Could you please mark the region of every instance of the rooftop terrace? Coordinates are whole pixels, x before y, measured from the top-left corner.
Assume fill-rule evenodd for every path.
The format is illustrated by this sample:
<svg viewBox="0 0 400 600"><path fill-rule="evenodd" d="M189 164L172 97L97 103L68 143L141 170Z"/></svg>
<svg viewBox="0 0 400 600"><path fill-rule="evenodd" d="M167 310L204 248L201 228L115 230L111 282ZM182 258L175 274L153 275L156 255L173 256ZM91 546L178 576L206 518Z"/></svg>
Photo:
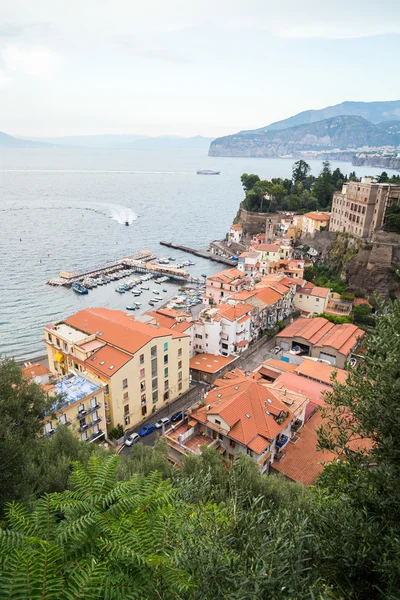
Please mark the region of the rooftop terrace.
<svg viewBox="0 0 400 600"><path fill-rule="evenodd" d="M72 404L100 390L100 387L91 382L83 377L75 375L73 377L63 380L56 384L56 392L64 397L62 406L63 408Z"/></svg>

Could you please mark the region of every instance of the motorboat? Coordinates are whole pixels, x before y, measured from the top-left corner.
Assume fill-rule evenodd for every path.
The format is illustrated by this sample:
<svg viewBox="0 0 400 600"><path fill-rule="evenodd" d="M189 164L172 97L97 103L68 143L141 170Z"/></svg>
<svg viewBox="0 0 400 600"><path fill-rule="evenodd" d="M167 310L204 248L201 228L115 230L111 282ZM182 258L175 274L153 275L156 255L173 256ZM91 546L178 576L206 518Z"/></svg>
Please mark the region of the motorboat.
<svg viewBox="0 0 400 600"><path fill-rule="evenodd" d="M81 295L88 294L88 289L84 287L81 283L77 282L74 282L71 287L72 287L73 291Z"/></svg>
<svg viewBox="0 0 400 600"><path fill-rule="evenodd" d="M136 309L138 309L143 305L141 303L135 303Z"/></svg>
<svg viewBox="0 0 400 600"><path fill-rule="evenodd" d="M136 310L136 305L134 306L126 306L126 310L132 310L130 311Z"/></svg>
<svg viewBox="0 0 400 600"><path fill-rule="evenodd" d="M142 292L140 291L142 290L132 290L132 294L135 296L140 296Z"/></svg>
<svg viewBox="0 0 400 600"><path fill-rule="evenodd" d="M157 290L155 288L152 292L155 294L157 294L157 295L161 293Z"/></svg>
<svg viewBox="0 0 400 600"><path fill-rule="evenodd" d="M149 290L150 289L149 286L144 286L142 285L140 286L142 290Z"/></svg>
<svg viewBox="0 0 400 600"><path fill-rule="evenodd" d="M122 286L118 286L115 290L116 292L121 293L125 293L126 289Z"/></svg>
<svg viewBox="0 0 400 600"><path fill-rule="evenodd" d="M220 173L220 171L214 171L209 169L205 169L203 170L197 170L197 174L200 175L219 175Z"/></svg>
<svg viewBox="0 0 400 600"><path fill-rule="evenodd" d="M161 290L165 293L169 292L168 291L168 290L164 288Z"/></svg>

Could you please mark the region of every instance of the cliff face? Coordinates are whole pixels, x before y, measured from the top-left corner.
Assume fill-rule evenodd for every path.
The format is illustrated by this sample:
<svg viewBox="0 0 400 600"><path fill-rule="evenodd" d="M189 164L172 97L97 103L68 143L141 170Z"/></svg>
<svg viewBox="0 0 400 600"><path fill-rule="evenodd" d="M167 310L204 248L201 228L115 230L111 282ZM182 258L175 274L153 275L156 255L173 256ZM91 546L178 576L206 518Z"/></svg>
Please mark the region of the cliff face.
<svg viewBox="0 0 400 600"><path fill-rule="evenodd" d="M394 157L387 157L378 155L364 155L355 155L352 159L352 164L355 166L364 166L379 167L379 168L400 170L400 158Z"/></svg>
<svg viewBox="0 0 400 600"><path fill-rule="evenodd" d="M388 133L385 129L377 126L360 117L354 116L341 116L309 124L292 127L282 130L256 130L252 132L245 132L234 135L218 138L212 142L209 152L210 156L278 157L295 156L304 151L319 151L337 149L359 148L365 146L384 146L396 144L400 136Z"/></svg>

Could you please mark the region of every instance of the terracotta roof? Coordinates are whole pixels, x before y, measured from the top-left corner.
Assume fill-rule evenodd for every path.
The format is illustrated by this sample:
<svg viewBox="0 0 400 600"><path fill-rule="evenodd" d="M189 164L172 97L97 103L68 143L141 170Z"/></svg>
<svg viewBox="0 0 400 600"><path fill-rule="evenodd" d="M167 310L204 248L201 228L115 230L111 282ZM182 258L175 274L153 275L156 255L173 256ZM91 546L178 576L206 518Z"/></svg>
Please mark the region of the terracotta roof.
<svg viewBox="0 0 400 600"><path fill-rule="evenodd" d="M249 343L249 341L247 340L242 340L240 341L235 343L236 347L244 347L248 345Z"/></svg>
<svg viewBox="0 0 400 600"><path fill-rule="evenodd" d="M231 283L239 279L243 279L243 273L239 270L235 268L231 269L227 269L212 275L207 278L207 282L209 280L214 281L218 281L224 283Z"/></svg>
<svg viewBox="0 0 400 600"><path fill-rule="evenodd" d="M35 377L39 377L45 375L51 375L51 371L44 365L40 363L36 364L35 364L25 367L22 372L25 379L34 379Z"/></svg>
<svg viewBox="0 0 400 600"><path fill-rule="evenodd" d="M240 380L227 381L225 386L221 385L208 393L205 407L200 408L192 414L192 417L204 423L210 424L209 416L219 416L230 427L229 436L247 446L259 435L271 441L286 427L294 415L281 401L276 398L272 391L250 377L245 377ZM280 424L275 420L282 412L289 415Z"/></svg>
<svg viewBox="0 0 400 600"><path fill-rule="evenodd" d="M187 318L187 314L184 312L175 309L161 308L160 309L156 309L156 311L154 311L156 314L166 316L175 319L182 317Z"/></svg>
<svg viewBox="0 0 400 600"><path fill-rule="evenodd" d="M240 226L241 225L235 224L231 226L231 230L237 231L241 231L244 229Z"/></svg>
<svg viewBox="0 0 400 600"><path fill-rule="evenodd" d="M355 298L353 301L353 306L357 306L365 304L372 308L372 305L366 300L368 299L362 298Z"/></svg>
<svg viewBox="0 0 400 600"><path fill-rule="evenodd" d="M206 353L200 353L190 359L190 369L204 372L213 374L217 372L235 360L236 360L236 357L232 356L225 357Z"/></svg>
<svg viewBox="0 0 400 600"><path fill-rule="evenodd" d="M272 288L269 286L259 290L256 294L257 299L269 306L273 305L277 302L282 299L282 295L277 291Z"/></svg>
<svg viewBox="0 0 400 600"><path fill-rule="evenodd" d="M321 347L328 346L333 348L342 354L347 356L357 344L358 339L364 337L365 332L353 324L349 323L338 325L336 325L332 328L321 338L315 344L316 347Z"/></svg>
<svg viewBox="0 0 400 600"><path fill-rule="evenodd" d="M322 472L325 465L320 463L328 463L336 459L336 455L332 452L324 450L318 452L317 447L318 438L317 431L324 421L320 412L318 410L300 430L300 440L295 444L289 442L285 447L285 456L279 461L274 461L272 468L294 481L307 485L312 485Z"/></svg>
<svg viewBox="0 0 400 600"><path fill-rule="evenodd" d="M310 219L318 221L327 221L330 219L330 215L325 213L311 212L303 215L304 217L308 217Z"/></svg>
<svg viewBox="0 0 400 600"><path fill-rule="evenodd" d="M156 311L149 311L145 313L145 314L151 317L160 325L163 327L168 328L168 329L173 326L175 322L176 322L174 318L170 318L170 317L158 314Z"/></svg>
<svg viewBox="0 0 400 600"><path fill-rule="evenodd" d="M116 348L114 348L108 345L105 345L100 349L84 361L88 369L99 372L103 375L110 377L131 360L132 356Z"/></svg>
<svg viewBox="0 0 400 600"><path fill-rule="evenodd" d="M336 373L336 381L339 383L345 383L347 379L348 375L347 371L316 361L305 359L301 365L296 366L296 374L324 383L331 386L333 384L332 375Z"/></svg>
<svg viewBox="0 0 400 600"><path fill-rule="evenodd" d="M237 321L239 323L237 324L241 324L249 320L250 318L251 320L251 315L246 315L242 317ZM253 308L252 306L251 308Z"/></svg>
<svg viewBox="0 0 400 600"><path fill-rule="evenodd" d="M132 320L122 311L111 310L103 308L92 308L82 310L67 319L65 323L91 335L95 334L97 338L105 341L112 345L133 354L153 339L166 336L171 336L174 338L185 336L186 334L175 333L171 330L163 327L156 327L136 321Z"/></svg>
<svg viewBox="0 0 400 600"><path fill-rule="evenodd" d="M264 367L263 366L259 368L258 373L266 378L275 379L279 376L280 373L271 369Z"/></svg>
<svg viewBox="0 0 400 600"><path fill-rule="evenodd" d="M187 331L193 324L193 322L183 321L179 321L181 322L175 322L175 323L172 327L172 328L174 331L183 332Z"/></svg>
<svg viewBox="0 0 400 600"><path fill-rule="evenodd" d="M249 449L254 451L257 454L262 454L263 451L269 446L270 442L269 440L260 435L257 435L248 445Z"/></svg>
<svg viewBox="0 0 400 600"><path fill-rule="evenodd" d="M280 375L274 382L274 386L285 388L304 395L308 397L316 406L325 406L325 403L323 395L326 392L331 391L331 387L293 373L286 372Z"/></svg>
<svg viewBox="0 0 400 600"><path fill-rule="evenodd" d="M297 365L278 359L274 359L273 358L266 360L263 364L263 366L274 369L280 372L290 372L294 373L296 369Z"/></svg>
<svg viewBox="0 0 400 600"><path fill-rule="evenodd" d="M245 290L241 290L241 291L229 297L233 300L240 301L247 300L256 294L256 290L250 290L252 291Z"/></svg>
<svg viewBox="0 0 400 600"><path fill-rule="evenodd" d="M303 294L308 294L306 295L322 298L327 298L330 292L329 288L320 287L316 286L311 287L313 288L302 288L296 293Z"/></svg>
<svg viewBox="0 0 400 600"><path fill-rule="evenodd" d="M90 341L80 345L78 347L86 352L92 352L100 348L105 344L100 340L95 339L95 340Z"/></svg>
<svg viewBox="0 0 400 600"><path fill-rule="evenodd" d="M300 317L287 327L277 334L277 338L281 337L288 338L300 337L311 343L315 344L330 330L336 326L323 317L317 317L313 319L303 318Z"/></svg>
<svg viewBox="0 0 400 600"><path fill-rule="evenodd" d="M280 246L276 244L260 244L258 247L259 250L267 252L279 252L280 248Z"/></svg>
<svg viewBox="0 0 400 600"><path fill-rule="evenodd" d="M221 304L217 307L217 311L220 316L230 321L234 321L241 318L246 314L253 310L253 306L246 304L241 304L241 303L234 306L229 304Z"/></svg>

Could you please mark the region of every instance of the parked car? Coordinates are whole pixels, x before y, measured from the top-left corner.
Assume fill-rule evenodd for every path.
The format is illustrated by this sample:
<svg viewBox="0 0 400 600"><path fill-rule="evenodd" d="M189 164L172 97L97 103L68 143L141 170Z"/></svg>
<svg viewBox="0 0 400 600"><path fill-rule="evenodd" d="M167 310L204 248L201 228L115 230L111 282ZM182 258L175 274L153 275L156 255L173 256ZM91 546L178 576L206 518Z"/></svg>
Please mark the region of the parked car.
<svg viewBox="0 0 400 600"><path fill-rule="evenodd" d="M155 426L152 424L147 424L139 431L139 434L142 438L143 437L155 431Z"/></svg>
<svg viewBox="0 0 400 600"><path fill-rule="evenodd" d="M184 419L185 415L184 411L182 410L179 411L172 415L171 419L171 423L172 421L174 423Z"/></svg>
<svg viewBox="0 0 400 600"><path fill-rule="evenodd" d="M132 433L132 434L128 436L125 440L125 446L129 447L131 446L140 440L140 435L136 433Z"/></svg>
<svg viewBox="0 0 400 600"><path fill-rule="evenodd" d="M162 426L166 426L165 427L170 423L170 419L166 417L162 418L161 418L155 423L155 427L158 429L162 428Z"/></svg>
<svg viewBox="0 0 400 600"><path fill-rule="evenodd" d="M281 350L280 346L275 346L273 350L274 353L277 354L281 351Z"/></svg>
<svg viewBox="0 0 400 600"><path fill-rule="evenodd" d="M353 369L357 364L357 359L353 357L349 360L349 364Z"/></svg>

